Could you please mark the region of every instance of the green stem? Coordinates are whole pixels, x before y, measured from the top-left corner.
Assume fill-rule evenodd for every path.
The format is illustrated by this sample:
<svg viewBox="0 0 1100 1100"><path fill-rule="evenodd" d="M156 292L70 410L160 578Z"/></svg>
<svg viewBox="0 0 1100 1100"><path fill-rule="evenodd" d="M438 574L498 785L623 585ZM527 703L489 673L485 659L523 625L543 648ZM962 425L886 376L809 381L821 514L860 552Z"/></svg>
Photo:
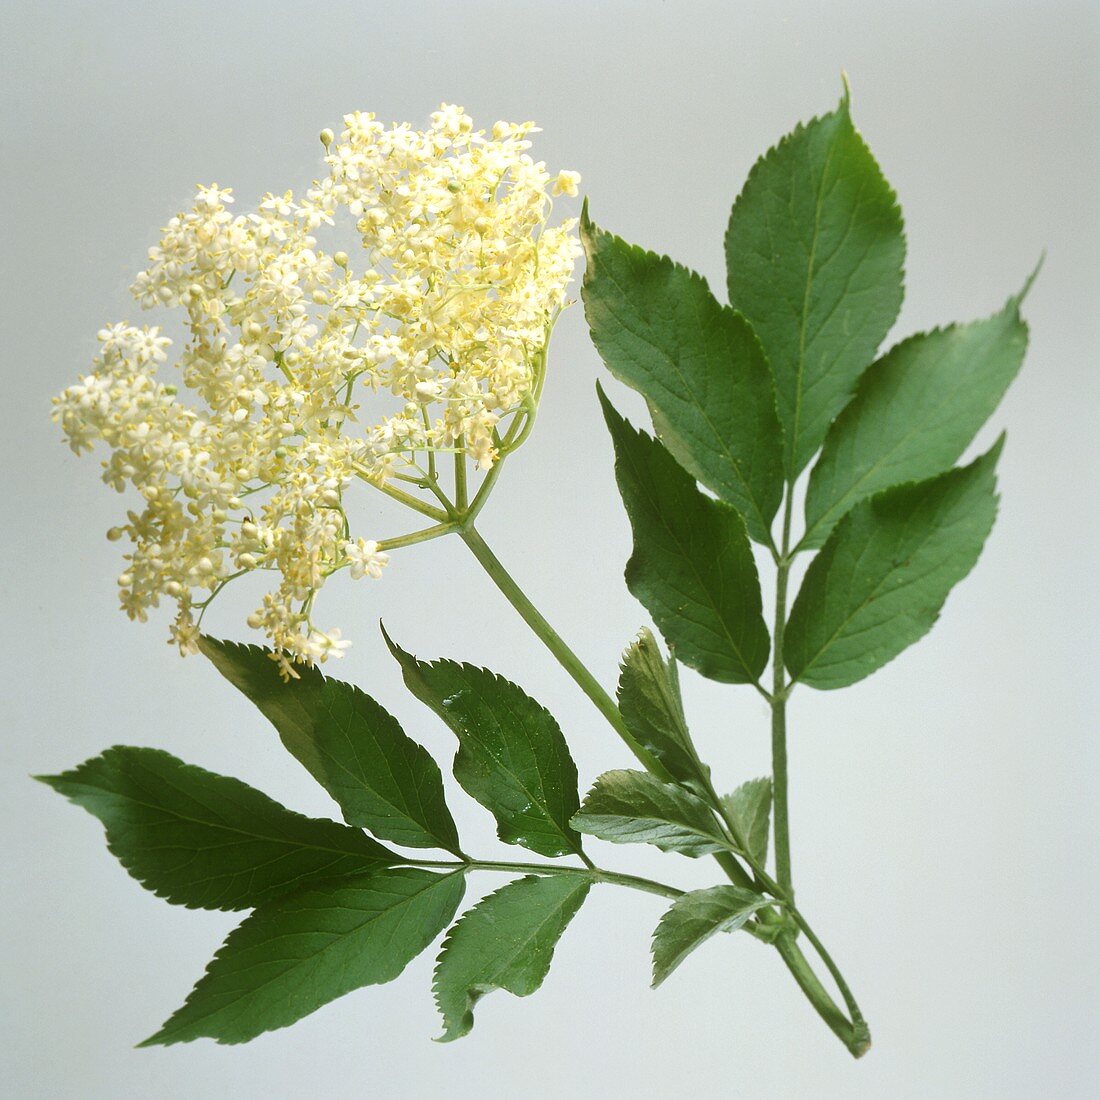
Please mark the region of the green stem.
<svg viewBox="0 0 1100 1100"><path fill-rule="evenodd" d="M833 978L849 1012L854 1032L861 1032L866 1044L860 1052L852 1051L858 1058L870 1045L869 1031L859 1006L837 965L813 930L797 908L790 904L788 911L822 960Z"/></svg>
<svg viewBox="0 0 1100 1100"><path fill-rule="evenodd" d="M660 761L636 741L625 724L615 702L528 598L469 521L460 531L462 538L490 577L521 616L607 720L623 742L650 773L664 781L671 781L672 777ZM714 857L733 883L751 889L755 887L752 878L732 853L718 852Z"/></svg>
<svg viewBox="0 0 1100 1100"><path fill-rule="evenodd" d="M671 886L638 876L613 872L595 866L578 867L563 865L476 860L459 861L405 860L403 865L427 867L450 870L480 870L513 873L536 874L562 874L584 877L594 881L631 888L670 899L678 899L685 892Z"/></svg>
<svg viewBox="0 0 1100 1100"><path fill-rule="evenodd" d="M456 524L448 522L439 524L405 535L383 540L378 543L379 550L387 552L431 540L446 535L458 529Z"/></svg>
<svg viewBox="0 0 1100 1100"><path fill-rule="evenodd" d="M772 714L771 730L772 738L772 766L776 871L778 880L790 899L794 897L792 880L788 810L788 778L786 732L786 703L788 692L784 662L784 639L787 611L787 593L790 565L790 534L793 491L788 487L785 504L781 552L777 564L775 619L773 634L773 685L770 702Z"/></svg>
<svg viewBox="0 0 1100 1100"><path fill-rule="evenodd" d="M468 507L466 453L462 450L457 450L454 457L455 467L454 477L455 481L455 498L454 503L458 512L464 513Z"/></svg>
<svg viewBox="0 0 1100 1100"><path fill-rule="evenodd" d="M718 852L714 857L733 883L752 889L766 888L790 909L791 917L812 943L834 979L853 1017L851 1023L822 984L791 934L781 934L773 941L785 963L816 1011L856 1058L870 1047L869 1033L853 997L833 961L801 915L790 902L790 889L776 883L749 858L755 877L749 875L732 852ZM654 775L668 782L670 773L646 749L637 743L623 721L616 704L528 598L468 520L459 530L461 537L498 588L594 704L638 760ZM597 869L571 868L566 873L587 874L596 881L617 882L673 897L670 887ZM533 874L545 870L544 865L494 864L469 864L486 869L530 870ZM722 814L721 802L711 787L708 792ZM783 824L786 833L786 804L784 799ZM789 531L790 505L788 501L786 526ZM778 835L779 812L777 802L776 829ZM783 777L785 797L785 753ZM789 874L789 849L786 866Z"/></svg>
<svg viewBox="0 0 1100 1100"><path fill-rule="evenodd" d="M855 1058L861 1057L870 1047L869 1032L861 1017L855 1023L849 1022L822 984L796 943L790 937L780 937L775 945L784 962L807 998L819 1015Z"/></svg>
<svg viewBox="0 0 1100 1100"><path fill-rule="evenodd" d="M451 517L445 512L390 484L379 483L367 477L362 472L357 475L385 495L428 517L441 522L447 522Z"/></svg>
<svg viewBox="0 0 1100 1100"><path fill-rule="evenodd" d="M502 454L487 473L464 514L464 520L467 526L472 526L476 517L484 506L502 470L507 455Z"/></svg>
<svg viewBox="0 0 1100 1100"><path fill-rule="evenodd" d="M647 750L635 740L623 721L616 704L576 655L527 597L477 531L469 524L459 530L463 540L490 577L512 605L602 714L638 760L655 776L666 781L671 778L664 766Z"/></svg>

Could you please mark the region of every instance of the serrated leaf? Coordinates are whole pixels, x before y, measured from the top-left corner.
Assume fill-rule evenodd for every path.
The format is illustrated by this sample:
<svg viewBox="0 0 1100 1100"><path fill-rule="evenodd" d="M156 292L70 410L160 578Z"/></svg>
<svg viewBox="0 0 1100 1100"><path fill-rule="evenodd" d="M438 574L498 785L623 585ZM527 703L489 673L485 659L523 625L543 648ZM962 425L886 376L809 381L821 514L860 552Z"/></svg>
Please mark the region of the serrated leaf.
<svg viewBox="0 0 1100 1100"><path fill-rule="evenodd" d="M181 1008L172 1015L160 1031L139 1045L167 1045L207 1037L229 1044L246 1042L262 1033L289 1025L352 990L394 980L414 957L424 950L453 918L464 893L464 876L460 873L441 875L417 868L397 868L301 891L259 907L227 939Z"/></svg>
<svg viewBox="0 0 1100 1100"><path fill-rule="evenodd" d="M63 774L38 778L98 818L105 827L109 850L145 888L174 904L216 910L246 910L315 880L360 873L397 862L400 858L357 830L329 821L309 818L289 810L243 782L186 763L157 749L117 746Z"/></svg>
<svg viewBox="0 0 1100 1100"><path fill-rule="evenodd" d="M677 899L661 919L653 936L653 987L660 985L690 953L719 931L732 932L742 927L754 913L770 904L767 898L739 887L724 885L690 892Z"/></svg>
<svg viewBox="0 0 1100 1100"><path fill-rule="evenodd" d="M1001 311L986 320L916 335L895 346L863 375L855 397L833 424L809 481L806 500L806 533L800 545L806 548L820 546L843 514L856 502L887 487L932 476L951 467L995 409L1020 368L1027 345L1027 327L1020 317L1018 296Z"/></svg>
<svg viewBox="0 0 1100 1100"><path fill-rule="evenodd" d="M617 693L620 712L624 722L632 736L658 759L675 779L692 782L707 773L707 768L697 759L676 690L656 639L648 629L643 629L623 655Z"/></svg>
<svg viewBox="0 0 1100 1100"><path fill-rule="evenodd" d="M897 317L903 296L902 271L905 250L901 216L895 196L851 120L847 93L837 110L796 128L755 164L732 210L725 241L730 304L745 315L761 340L775 379L779 417L785 436L786 469L792 478L798 475L821 444L834 417L847 402L857 382Z"/></svg>
<svg viewBox="0 0 1100 1100"><path fill-rule="evenodd" d="M1003 443L1003 436L991 450L971 464L927 480L886 490L860 503L845 515L810 566L792 610L785 637L785 661L794 679L822 689L840 688L868 676L923 636L935 622L950 591L974 566L996 515L995 468Z"/></svg>
<svg viewBox="0 0 1100 1100"><path fill-rule="evenodd" d="M782 446L772 377L760 343L747 320L716 300L702 277L666 258L634 246L592 224L585 206L580 230L587 257L582 295L593 340L610 373L646 397L659 438L686 470L743 514L750 534L762 542L770 542L770 528L783 492Z"/></svg>
<svg viewBox="0 0 1100 1100"><path fill-rule="evenodd" d="M618 414L600 388L599 396L616 451L616 477L634 535L634 550L625 570L628 589L647 609L680 660L712 679L734 683L755 682L767 664L770 638L763 618L759 579L742 517L729 505L704 495L660 443L634 428Z"/></svg>
<svg viewBox="0 0 1100 1100"><path fill-rule="evenodd" d="M283 683L268 650L203 637L200 647L221 673L257 706L278 731L282 743L335 799L348 823L368 829L377 836L409 847L438 847L457 854L460 850L457 829L446 803L440 769L425 749L406 735L395 718L377 702L352 685L324 677L316 668L301 667L298 679Z"/></svg>
<svg viewBox="0 0 1100 1100"><path fill-rule="evenodd" d="M675 851L692 857L729 849L729 844L706 804L688 791L673 784L661 782L647 773L634 770L612 770L600 775L573 819L574 826L582 832L615 843L651 843L665 851Z"/></svg>
<svg viewBox="0 0 1100 1100"><path fill-rule="evenodd" d="M758 865L764 866L767 857L772 793L772 782L769 776L747 781L722 799L724 807L737 826L738 832L747 846L748 853Z"/></svg>
<svg viewBox="0 0 1100 1100"><path fill-rule="evenodd" d="M436 968L433 987L445 1029L440 1041L450 1041L468 1034L474 1023L473 1008L482 995L501 988L518 997L528 996L540 987L548 972L557 943L587 895L591 882L578 875L529 876L508 884L488 896L462 916L447 935Z"/></svg>
<svg viewBox="0 0 1100 1100"><path fill-rule="evenodd" d="M499 838L551 857L582 852L580 837L569 823L579 804L576 767L561 730L551 714L515 684L487 670L443 659L424 663L402 649L385 634L387 644L401 666L405 684L414 695L438 714L459 739L459 749L454 762L454 775L462 787L496 817Z"/></svg>

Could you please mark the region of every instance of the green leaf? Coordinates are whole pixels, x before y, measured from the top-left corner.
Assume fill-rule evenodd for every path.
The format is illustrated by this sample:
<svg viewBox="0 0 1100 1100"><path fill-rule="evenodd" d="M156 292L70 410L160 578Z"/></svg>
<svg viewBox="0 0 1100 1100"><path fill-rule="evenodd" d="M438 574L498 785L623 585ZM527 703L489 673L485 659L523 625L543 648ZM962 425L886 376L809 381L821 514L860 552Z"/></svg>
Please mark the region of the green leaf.
<svg viewBox="0 0 1100 1100"><path fill-rule="evenodd" d="M581 839L569 823L579 804L576 766L555 718L515 684L487 670L448 660L424 663L400 648L385 634L387 644L401 666L407 688L437 714L459 738L459 749L454 762L454 775L464 790L494 814L500 839L551 856L581 853Z"/></svg>
<svg viewBox="0 0 1100 1100"><path fill-rule="evenodd" d="M246 1042L262 1033L289 1025L355 988L392 981L449 924L464 894L463 874L438 875L418 868L397 868L301 891L258 908L228 937L185 1002L157 1033L139 1045L169 1045L206 1036L227 1044Z"/></svg>
<svg viewBox="0 0 1100 1100"><path fill-rule="evenodd" d="M473 1008L482 995L501 988L518 997L530 996L542 985L551 964L556 944L587 896L590 880L572 875L529 876L508 884L483 899L454 925L444 942L435 973L433 987L445 1029L440 1041L450 1041L468 1034L474 1023Z"/></svg>
<svg viewBox="0 0 1100 1100"><path fill-rule="evenodd" d="M105 827L109 850L144 887L172 903L189 907L223 910L249 909L317 879L362 873L398 861L398 857L357 830L326 820L312 819L289 810L239 780L211 773L157 749L116 746L68 772L38 778L98 818Z"/></svg>
<svg viewBox="0 0 1100 1100"><path fill-rule="evenodd" d="M846 405L855 385L897 317L903 296L902 271L905 249L901 214L894 194L851 121L847 92L837 110L796 128L755 164L732 210L725 241L730 303L749 320L763 344L776 384L779 418L784 430L787 473L795 478L820 446L835 415Z"/></svg>
<svg viewBox="0 0 1100 1100"><path fill-rule="evenodd" d="M826 438L822 453L811 474L806 499L806 531L802 547L820 546L841 517L855 502L885 488L938 474L953 465L995 409L1020 368L1027 345L1027 327L1019 315L1019 298L1013 298L1001 312L986 320L916 335L895 346L863 376L854 399L841 413Z"/></svg>
<svg viewBox="0 0 1100 1100"><path fill-rule="evenodd" d="M222 674L262 711L279 733L282 743L335 799L348 823L365 828L379 837L409 847L438 847L457 854L460 850L456 827L446 803L440 770L426 750L406 735L396 720L374 700L352 685L326 678L315 668L300 667L298 679L283 683L267 649L202 638L201 648Z"/></svg>
<svg viewBox="0 0 1100 1100"><path fill-rule="evenodd" d="M659 986L693 950L719 931L732 932L742 927L754 913L770 904L765 897L735 886L724 885L690 892L677 899L660 920L653 937L653 988Z"/></svg>
<svg viewBox="0 0 1100 1100"><path fill-rule="evenodd" d="M588 260L582 292L593 341L611 373L646 397L659 438L685 469L743 514L750 534L764 543L770 542L770 527L783 492L782 446L772 377L757 336L744 318L716 300L702 277L666 258L631 245L591 223L585 206L580 229Z"/></svg>
<svg viewBox="0 0 1100 1100"><path fill-rule="evenodd" d="M633 531L635 549L625 569L628 589L646 608L681 660L714 680L736 683L755 682L767 664L769 645L756 566L741 516L727 504L704 495L658 441L635 429L617 413L600 388L599 396L616 451L616 477Z"/></svg>
<svg viewBox="0 0 1100 1100"><path fill-rule="evenodd" d="M722 800L726 810L737 825L740 835L746 843L749 855L760 865L764 865L767 857L772 793L772 783L769 777L748 780Z"/></svg>
<svg viewBox="0 0 1100 1100"><path fill-rule="evenodd" d="M665 851L676 851L692 857L729 849L729 844L706 804L690 792L676 785L659 781L647 773L634 770L612 770L599 776L573 820L574 826L582 832L615 843L651 843Z"/></svg>
<svg viewBox="0 0 1100 1100"><path fill-rule="evenodd" d="M785 663L795 679L822 689L840 688L868 676L924 635L935 622L951 588L973 568L996 515L995 466L1003 444L1003 435L991 450L971 464L924 481L888 489L858 504L842 519L808 569L788 622L785 638Z"/></svg>
<svg viewBox="0 0 1100 1100"><path fill-rule="evenodd" d="M676 780L693 781L710 774L695 753L675 686L656 640L648 629L643 629L623 655L617 694L620 711L624 722L632 736L658 759Z"/></svg>

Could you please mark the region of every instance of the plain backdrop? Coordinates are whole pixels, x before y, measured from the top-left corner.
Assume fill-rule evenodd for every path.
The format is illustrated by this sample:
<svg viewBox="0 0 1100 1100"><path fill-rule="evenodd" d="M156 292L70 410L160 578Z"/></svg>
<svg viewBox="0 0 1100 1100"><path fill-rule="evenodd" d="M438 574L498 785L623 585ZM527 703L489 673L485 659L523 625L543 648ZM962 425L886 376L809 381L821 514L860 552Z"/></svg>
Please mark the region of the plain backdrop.
<svg viewBox="0 0 1100 1100"><path fill-rule="evenodd" d="M1100 1076L1098 963L1097 526L1099 7L1075 2L585 3L54 3L5 1L0 24L3 433L3 841L1 1093L14 1098L275 1097L1092 1097ZM538 156L581 172L597 221L724 282L722 236L730 204L753 160L797 121L833 107L849 72L856 118L902 201L908 230L907 298L895 335L995 311L1047 250L1046 266L1025 307L1033 338L1023 374L976 445L1006 427L1001 516L980 562L926 640L860 686L837 693L796 692L791 717L793 859L802 904L845 971L873 1026L874 1049L855 1063L812 1012L775 955L743 935L707 944L658 993L648 991L648 939L662 907L656 898L600 887L566 934L543 990L524 1001L499 992L482 1001L471 1037L438 1046L429 951L390 986L364 989L248 1046L133 1050L183 999L235 917L173 908L142 891L107 854L98 823L27 777L69 767L115 742L153 745L255 784L299 810L330 815L335 809L250 707L201 659L181 661L165 643L167 617L134 626L115 609L120 550L102 537L126 505L98 481L97 460L73 458L48 420L49 397L87 367L99 325L139 314L126 289L158 229L201 181L234 186L240 203L307 183L319 169L318 131L357 107L422 125L441 99L462 103L479 121L538 119ZM620 582L630 543L593 386L603 373L578 306L561 319L536 435L510 465L481 524L487 539L605 683L645 615ZM376 629L379 617L416 653L476 660L519 681L559 716L587 784L604 768L630 765L624 749L456 542L442 541L397 554L383 582L326 589L322 615L356 642L338 672L376 694L441 759L454 743L437 720L405 694ZM697 737L727 787L767 770L766 712L754 693L687 676L684 690ZM596 845L604 863L697 886L714 880L704 861ZM449 785L468 847L506 859L486 813ZM229 593L207 625L238 638L256 590ZM406 516L364 496L363 534L398 534ZM638 398L611 384L620 407L639 417Z"/></svg>

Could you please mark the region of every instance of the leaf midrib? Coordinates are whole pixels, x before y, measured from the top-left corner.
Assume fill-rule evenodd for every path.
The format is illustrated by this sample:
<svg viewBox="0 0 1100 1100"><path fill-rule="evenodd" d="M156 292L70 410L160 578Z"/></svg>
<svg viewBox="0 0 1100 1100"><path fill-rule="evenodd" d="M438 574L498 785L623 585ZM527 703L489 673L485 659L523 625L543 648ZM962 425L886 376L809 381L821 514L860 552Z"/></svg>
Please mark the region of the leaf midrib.
<svg viewBox="0 0 1100 1100"><path fill-rule="evenodd" d="M830 143L829 151L819 177L816 196L813 231L807 266L807 276L799 322L798 364L796 374L795 405L790 445L789 468L792 475L796 466L803 397L803 385L805 369L805 349L810 297L815 280L816 253L820 234L820 224L824 200L824 183L836 149L835 137Z"/></svg>
<svg viewBox="0 0 1100 1100"><path fill-rule="evenodd" d="M215 829L255 840L342 855L354 855L381 861L384 856L362 851L337 848L311 842L306 842L247 830L241 827L201 819L136 798L85 783L74 783L73 786L79 786L99 794L106 793L139 807L159 812L186 823L208 829ZM324 822L335 827L340 828L337 822ZM313 819L303 818L303 822ZM197 851L209 850L204 848Z"/></svg>

